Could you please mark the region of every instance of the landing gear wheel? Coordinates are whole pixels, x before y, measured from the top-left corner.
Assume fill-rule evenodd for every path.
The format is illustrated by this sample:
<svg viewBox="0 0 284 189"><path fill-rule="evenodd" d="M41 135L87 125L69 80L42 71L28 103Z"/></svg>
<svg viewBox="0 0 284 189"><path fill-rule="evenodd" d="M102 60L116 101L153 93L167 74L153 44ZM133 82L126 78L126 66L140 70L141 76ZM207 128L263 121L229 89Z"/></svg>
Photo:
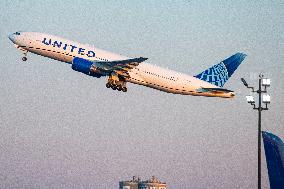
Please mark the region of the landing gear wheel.
<svg viewBox="0 0 284 189"><path fill-rule="evenodd" d="M27 61L27 57L23 57L22 59L23 61Z"/></svg>
<svg viewBox="0 0 284 189"><path fill-rule="evenodd" d="M106 85L107 88L110 88L111 86L108 82Z"/></svg>
<svg viewBox="0 0 284 189"><path fill-rule="evenodd" d="M113 85L110 87L114 90L116 90L117 89L115 85Z"/></svg>
<svg viewBox="0 0 284 189"><path fill-rule="evenodd" d="M122 90L123 92L127 92L127 88L125 87L123 87Z"/></svg>
<svg viewBox="0 0 284 189"><path fill-rule="evenodd" d="M122 87L120 86L116 88L118 89L116 90L121 91L122 89Z"/></svg>

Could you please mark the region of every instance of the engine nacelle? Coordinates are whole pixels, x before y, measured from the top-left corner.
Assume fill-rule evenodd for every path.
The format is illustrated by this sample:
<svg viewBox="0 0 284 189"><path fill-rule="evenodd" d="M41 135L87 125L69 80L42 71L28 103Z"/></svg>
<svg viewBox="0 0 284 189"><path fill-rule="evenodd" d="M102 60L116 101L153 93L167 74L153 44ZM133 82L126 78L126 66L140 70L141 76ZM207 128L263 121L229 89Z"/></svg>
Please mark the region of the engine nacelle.
<svg viewBox="0 0 284 189"><path fill-rule="evenodd" d="M92 65L95 63L93 62L82 58L76 57L75 57L72 62L72 69L79 72L95 77L100 77L104 75L101 73L100 72L96 67L92 67Z"/></svg>

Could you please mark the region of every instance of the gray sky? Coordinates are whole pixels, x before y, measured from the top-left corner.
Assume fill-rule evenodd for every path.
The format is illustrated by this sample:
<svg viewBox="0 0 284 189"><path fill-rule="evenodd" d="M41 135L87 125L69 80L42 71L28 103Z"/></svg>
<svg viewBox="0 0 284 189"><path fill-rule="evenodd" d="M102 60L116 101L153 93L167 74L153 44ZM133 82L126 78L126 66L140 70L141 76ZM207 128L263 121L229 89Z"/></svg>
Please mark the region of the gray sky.
<svg viewBox="0 0 284 189"><path fill-rule="evenodd" d="M96 188L101 189L118 188L118 180L128 180L134 174L146 179L153 175L168 183L171 189L238 188L256 188L257 180L257 114L246 102L244 96L251 93L239 82L241 77L246 78L249 83L256 86L258 73L262 72L272 80L269 90L272 100L269 111L263 112L263 129L273 133L284 139L283 117L284 31L284 1L185 1L92 1L2 1L0 3L0 42L1 46L0 59L0 188ZM245 52L248 56L230 80L226 83L225 88L236 91L237 95L234 99L211 98L175 95L165 93L145 87L129 84L127 94L105 88L106 78L96 79L73 71L69 65L29 53L27 62L21 62L21 53L14 48L7 35L19 30L43 32L60 36L84 43L93 44L97 47L131 57L147 56L150 63L194 75L237 52ZM262 161L263 185L268 188L266 162Z"/></svg>

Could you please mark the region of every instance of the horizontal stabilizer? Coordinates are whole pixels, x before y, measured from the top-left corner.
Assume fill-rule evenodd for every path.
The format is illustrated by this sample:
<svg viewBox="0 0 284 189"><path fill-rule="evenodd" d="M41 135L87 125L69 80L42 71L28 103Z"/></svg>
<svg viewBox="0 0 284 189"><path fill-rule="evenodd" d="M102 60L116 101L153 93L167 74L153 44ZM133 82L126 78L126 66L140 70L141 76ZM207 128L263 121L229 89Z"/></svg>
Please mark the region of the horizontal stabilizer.
<svg viewBox="0 0 284 189"><path fill-rule="evenodd" d="M229 93L234 91L232 91L227 89L221 88L201 88L201 92L208 92L223 93Z"/></svg>

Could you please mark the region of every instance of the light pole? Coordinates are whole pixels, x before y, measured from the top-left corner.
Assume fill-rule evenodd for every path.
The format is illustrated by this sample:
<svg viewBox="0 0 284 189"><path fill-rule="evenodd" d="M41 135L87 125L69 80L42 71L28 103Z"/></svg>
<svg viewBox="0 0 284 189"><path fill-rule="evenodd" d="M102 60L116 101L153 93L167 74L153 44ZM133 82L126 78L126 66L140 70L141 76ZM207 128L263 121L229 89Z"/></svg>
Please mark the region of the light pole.
<svg viewBox="0 0 284 189"><path fill-rule="evenodd" d="M251 104L252 105L254 110L258 110L258 189L261 189L261 111L264 110L268 110L268 106L267 108L268 103L270 103L270 97L267 93L267 87L270 86L270 79L266 78L261 74L259 76L259 85L258 90L255 90L254 87L249 86L245 79L243 78L241 78L242 83L248 88L252 90L252 92L257 93L258 93L258 107L256 107L255 102L253 96L246 96L247 102ZM265 105L265 107L262 107L263 102ZM263 88L264 86L264 90Z"/></svg>

